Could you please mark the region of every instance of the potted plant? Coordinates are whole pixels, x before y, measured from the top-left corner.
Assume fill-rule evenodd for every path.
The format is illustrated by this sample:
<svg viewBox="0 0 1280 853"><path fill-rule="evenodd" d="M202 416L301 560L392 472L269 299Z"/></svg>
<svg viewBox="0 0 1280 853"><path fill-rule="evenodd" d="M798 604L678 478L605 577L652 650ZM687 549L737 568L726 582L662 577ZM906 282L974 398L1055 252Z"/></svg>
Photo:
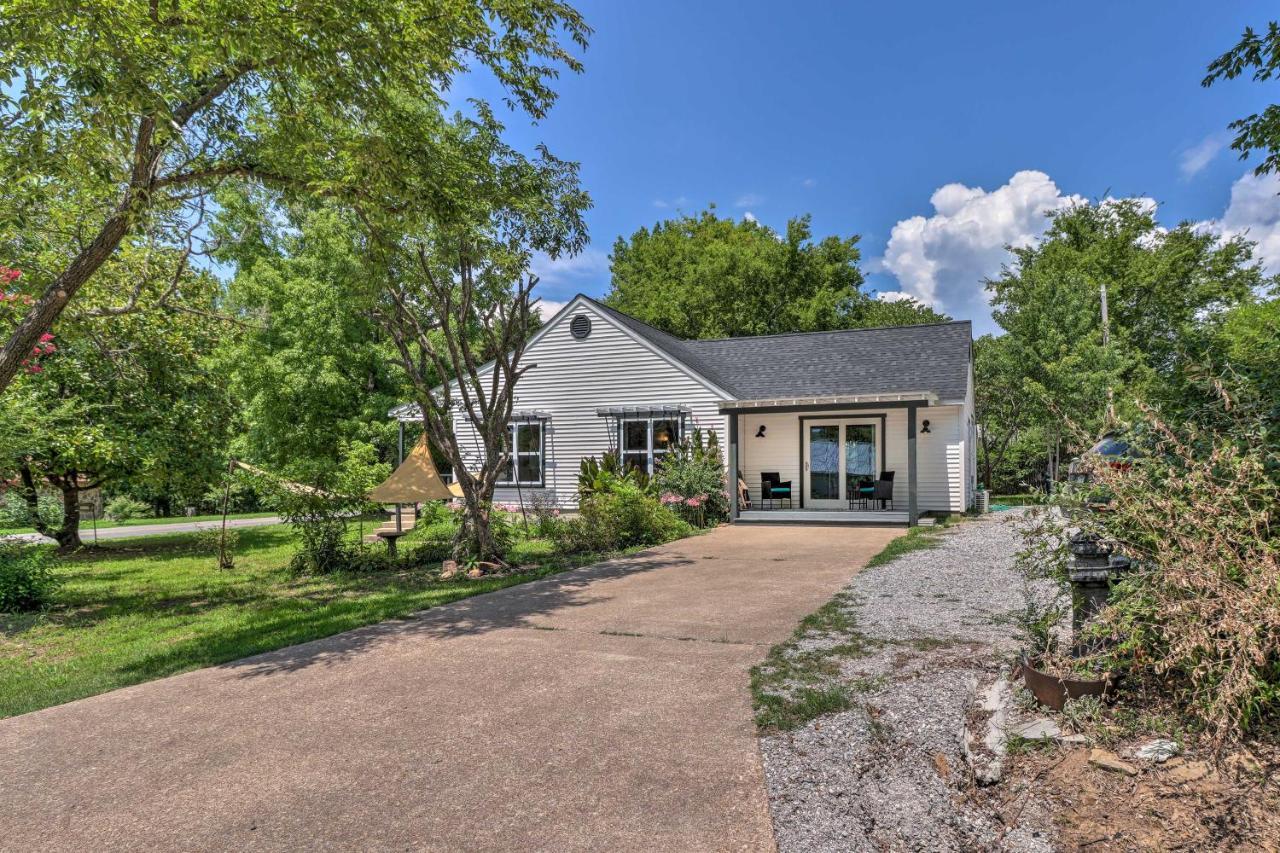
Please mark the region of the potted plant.
<svg viewBox="0 0 1280 853"><path fill-rule="evenodd" d="M1021 531L1024 545L1015 557L1015 566L1022 578L1024 605L1016 616L1025 644L1016 672L1039 702L1055 710L1061 710L1066 701L1084 696L1104 696L1113 685L1111 674L1096 672L1089 655L1062 654L1060 638L1067 616L1074 610L1071 579L1073 566L1067 555L1078 556L1081 551L1088 551L1087 559L1107 559L1110 553L1106 544L1095 538L1069 534L1064 516L1051 507L1033 508L1025 515Z"/></svg>

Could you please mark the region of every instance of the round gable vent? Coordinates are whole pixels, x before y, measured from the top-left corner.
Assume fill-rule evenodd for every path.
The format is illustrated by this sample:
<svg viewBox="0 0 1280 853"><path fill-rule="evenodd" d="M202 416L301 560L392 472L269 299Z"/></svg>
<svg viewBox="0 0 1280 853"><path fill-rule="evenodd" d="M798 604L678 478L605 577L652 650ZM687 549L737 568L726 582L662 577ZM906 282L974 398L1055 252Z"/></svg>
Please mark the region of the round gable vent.
<svg viewBox="0 0 1280 853"><path fill-rule="evenodd" d="M591 331L591 322L589 317L584 314L578 314L573 317L570 323L570 330L573 337L580 340L587 338Z"/></svg>

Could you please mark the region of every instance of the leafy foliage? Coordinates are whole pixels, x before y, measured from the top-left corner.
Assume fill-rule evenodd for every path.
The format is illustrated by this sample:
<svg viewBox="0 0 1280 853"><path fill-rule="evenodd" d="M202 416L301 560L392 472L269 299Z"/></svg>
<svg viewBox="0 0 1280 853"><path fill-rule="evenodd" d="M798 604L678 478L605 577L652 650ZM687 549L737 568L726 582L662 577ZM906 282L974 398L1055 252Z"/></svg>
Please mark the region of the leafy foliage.
<svg viewBox="0 0 1280 853"><path fill-rule="evenodd" d="M251 321L239 335L229 337L218 353L218 367L230 377L233 394L242 401L244 428L235 443L235 454L290 476L310 477L315 469L337 464L344 442L360 441L374 445L383 461L394 459L397 426L385 413L408 397L408 383L392 362L393 348L358 295L368 275L359 252L358 230L349 216L333 205L282 205L274 193L228 191L219 194L220 212L212 230L222 243L219 259L237 267L229 289L229 309ZM262 225L282 216L291 227L277 230Z"/></svg>
<svg viewBox="0 0 1280 853"><path fill-rule="evenodd" d="M947 318L911 300L882 304L860 289L863 283L857 236L846 238L831 236L813 243L809 216L790 220L782 236L755 221L720 218L713 208L696 215L667 220L615 241L611 258L611 290L605 300L609 305L667 332L683 338L712 338L932 322Z"/></svg>
<svg viewBox="0 0 1280 853"><path fill-rule="evenodd" d="M640 486L634 477L611 477L599 487L581 496L578 517L563 519L551 527L552 539L558 549L567 554L593 553L637 546L656 545L688 535L691 530L688 524L657 499L649 488Z"/></svg>
<svg viewBox="0 0 1280 853"><path fill-rule="evenodd" d="M1006 460L1025 439L1039 441L1045 470L1056 481L1067 432L1064 416L1092 435L1136 414L1131 401L1138 396L1154 401L1175 401L1211 352L1217 323L1240 307L1252 303L1266 282L1252 259L1252 245L1237 239L1221 242L1185 223L1169 230L1158 225L1153 208L1137 199L1071 206L1055 213L1042 242L1012 250L1016 261L987 283L996 320L1007 333L1000 342L979 344L976 372L986 380L979 421L983 426L983 463L995 484L1012 489L1030 471L996 471L1000 445L1006 441ZM1111 322L1105 331L1101 319L1101 286L1106 285Z"/></svg>
<svg viewBox="0 0 1280 853"><path fill-rule="evenodd" d="M1093 458L1090 471L1111 495L1109 510L1092 519L1099 531L1118 541L1140 566L1115 589L1110 607L1102 613L1100 632L1114 641L1111 660L1138 676L1153 670L1181 703L1220 743L1238 737L1280 709L1280 546L1274 525L1280 509L1280 486L1274 450L1240 439L1253 433L1252 413L1240 414L1239 430L1208 432L1193 424L1175 428L1144 406L1142 427L1132 438L1144 447L1145 457L1132 466L1112 466Z"/></svg>
<svg viewBox="0 0 1280 853"><path fill-rule="evenodd" d="M136 518L144 517L149 513L147 505L126 495L121 495L110 500L105 507L105 513L107 517L115 521L126 521Z"/></svg>
<svg viewBox="0 0 1280 853"><path fill-rule="evenodd" d="M338 467L321 470L311 484L301 485L280 481L269 481L264 485L273 492L279 514L297 531L300 546L289 564L295 574L323 574L349 570L359 564L361 544L353 541L349 535L350 518L373 508L364 495L390 473L390 466L378 463L372 446L361 443L353 443L343 449L343 457Z"/></svg>
<svg viewBox="0 0 1280 853"><path fill-rule="evenodd" d="M49 604L54 594L61 585L61 580L53 573L52 558L47 548L20 543L0 542L0 612L24 612L40 610Z"/></svg>
<svg viewBox="0 0 1280 853"><path fill-rule="evenodd" d="M5 37L0 53L0 198L0 234L61 242L57 263L28 265L22 247L1 253L19 259L40 295L0 353L0 390L9 384L22 357L126 237L168 219L180 222L171 245L196 243L207 194L227 180L257 181L298 197L325 197L361 207L371 219L409 209L449 212L484 192L483 173L465 164L467 138L501 131L488 105L474 101L474 118L445 118L445 94L457 76L475 67L494 76L512 102L535 119L544 116L556 97L550 84L563 68L580 69L572 46L585 47L589 29L575 9L557 0L444 0L354 0L341 6L309 4L287 10L262 0L157 3L12 0L5 5Z"/></svg>
<svg viewBox="0 0 1280 853"><path fill-rule="evenodd" d="M1275 78L1280 71L1280 25L1273 21L1268 24L1265 34L1259 34L1251 28L1246 28L1239 42L1230 50L1212 61L1201 84L1208 88L1221 80L1232 80L1251 72L1255 82L1266 82ZM1232 122L1230 126L1237 134L1231 145L1244 159L1255 152L1264 152L1265 156L1255 170L1257 174L1273 172L1280 168L1280 105L1270 104L1261 111Z"/></svg>
<svg viewBox="0 0 1280 853"><path fill-rule="evenodd" d="M604 493L624 484L632 485L643 491L652 493L653 484L647 472L638 468L624 467L620 454L616 451L608 451L598 459L594 457L581 458L578 479L578 491L580 499L584 499L593 494Z"/></svg>
<svg viewBox="0 0 1280 853"><path fill-rule="evenodd" d="M114 489L168 494L194 505L225 463L225 448L233 423L233 404L222 377L211 366L213 351L228 334L228 327L207 317L217 306L219 283L208 273L185 270L176 279L165 276L175 260L159 246L132 242L104 267L95 283L84 291L77 309L64 315L55 328L60 347L42 361L40 373L22 375L0 400L0 436L4 436L0 470L22 481L28 502L36 501L38 490L49 486L63 493L65 517L60 525L36 525L65 548L78 546L77 489L108 484ZM135 290L140 310L114 314L120 293Z"/></svg>
<svg viewBox="0 0 1280 853"><path fill-rule="evenodd" d="M727 519L729 508L724 466L716 432L712 431L706 439L700 429L696 430L663 458L653 479L662 501L673 508L687 521L699 527L714 525Z"/></svg>

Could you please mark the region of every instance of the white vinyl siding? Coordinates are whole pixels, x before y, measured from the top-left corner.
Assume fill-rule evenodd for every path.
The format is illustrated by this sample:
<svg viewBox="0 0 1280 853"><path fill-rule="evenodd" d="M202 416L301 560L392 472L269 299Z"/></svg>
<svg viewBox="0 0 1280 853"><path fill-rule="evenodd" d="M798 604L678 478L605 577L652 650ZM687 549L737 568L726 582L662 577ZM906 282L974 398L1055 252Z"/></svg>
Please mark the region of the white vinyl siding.
<svg viewBox="0 0 1280 853"><path fill-rule="evenodd" d="M580 301L541 333L525 353L522 363L531 367L517 385L514 410L544 412L544 488L498 487L494 500L511 503L540 491L553 493L559 506L576 508L578 468L583 457L598 457L618 446L618 420L596 415L599 407L688 406L685 428L716 432L722 448L726 445L725 418L718 411L717 402L725 396L634 337L588 303ZM463 413L457 413L454 423L465 456L477 464L481 458L474 431ZM568 325L577 314L585 314L591 319L591 331L585 341L573 338Z"/></svg>
<svg viewBox="0 0 1280 853"><path fill-rule="evenodd" d="M964 460L967 446L961 430L962 406L936 406L919 409L917 419L917 497L919 511L958 512L966 508ZM799 413L752 413L741 415L739 425L740 467L753 502L758 502L762 472L777 472L783 481L791 480L798 509L802 485L802 458ZM806 427L814 419L825 418L874 423L879 430L881 414L885 417L884 435L879 438L884 443L885 469L895 472L894 495L895 509L907 509L908 491L906 428L906 409L896 408L882 411L806 412ZM930 433L919 431L925 419L930 420ZM765 438L755 438L760 425L766 426Z"/></svg>

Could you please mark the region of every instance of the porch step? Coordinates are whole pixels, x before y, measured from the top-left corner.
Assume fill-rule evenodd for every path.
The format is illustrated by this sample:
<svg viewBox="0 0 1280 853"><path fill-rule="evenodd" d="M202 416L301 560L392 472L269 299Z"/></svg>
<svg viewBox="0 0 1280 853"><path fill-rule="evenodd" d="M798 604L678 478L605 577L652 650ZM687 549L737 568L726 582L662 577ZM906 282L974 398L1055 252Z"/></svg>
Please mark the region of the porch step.
<svg viewBox="0 0 1280 853"><path fill-rule="evenodd" d="M752 523L829 524L851 524L888 525L907 524L909 519L908 513L904 511L808 510L744 510L739 513L739 522ZM922 519L920 523L932 523L932 519Z"/></svg>

